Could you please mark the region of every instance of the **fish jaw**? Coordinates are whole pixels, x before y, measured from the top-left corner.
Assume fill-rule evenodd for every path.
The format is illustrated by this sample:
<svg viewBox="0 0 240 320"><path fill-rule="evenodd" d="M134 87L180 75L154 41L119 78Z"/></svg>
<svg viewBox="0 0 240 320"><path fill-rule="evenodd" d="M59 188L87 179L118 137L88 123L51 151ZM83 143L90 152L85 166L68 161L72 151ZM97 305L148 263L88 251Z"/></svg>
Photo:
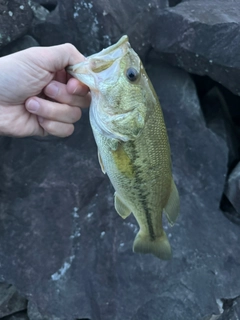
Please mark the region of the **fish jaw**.
<svg viewBox="0 0 240 320"><path fill-rule="evenodd" d="M119 76L119 66L118 61L127 53L130 48L130 45L128 41L128 37L124 34L117 43L99 52L88 57L83 61L78 64L71 66L67 67L67 72L76 78L89 87L91 91L99 91L99 83L107 81L110 79L112 83L116 82Z"/></svg>

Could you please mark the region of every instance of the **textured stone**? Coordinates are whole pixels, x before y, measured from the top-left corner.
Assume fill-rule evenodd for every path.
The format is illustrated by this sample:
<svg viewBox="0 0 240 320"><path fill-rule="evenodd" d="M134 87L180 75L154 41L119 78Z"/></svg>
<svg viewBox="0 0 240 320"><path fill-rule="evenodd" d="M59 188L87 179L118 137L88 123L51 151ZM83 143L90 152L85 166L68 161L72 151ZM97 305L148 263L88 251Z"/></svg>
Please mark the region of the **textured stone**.
<svg viewBox="0 0 240 320"><path fill-rule="evenodd" d="M32 37L28 35L25 35L25 36L14 41L10 43L6 46L0 51L0 56L2 56L16 52L22 50L26 49L30 47L37 46L39 45L36 40Z"/></svg>
<svg viewBox="0 0 240 320"><path fill-rule="evenodd" d="M0 279L11 280L28 298L36 307L41 320L73 320L80 319L101 320L143 319L180 320L201 320L207 314L219 314L217 300L225 297L233 298L239 295L240 289L239 266L240 262L239 227L228 220L218 208L223 190L227 170L228 152L226 141L206 127L193 82L186 72L168 66L155 63L148 70L161 101L171 144L174 176L181 196L181 214L173 229L164 224L173 249L173 259L168 262L161 261L150 255L141 255L132 253L132 245L137 229L137 224L132 216L123 221L116 213L113 206L113 190L107 177L103 175L97 162L97 153L86 113L76 127L76 132L67 139L49 138L42 139L38 138L18 139L2 137L0 141L1 148L0 157L0 222L4 230L0 234Z"/></svg>
<svg viewBox="0 0 240 320"><path fill-rule="evenodd" d="M38 308L35 303L30 302L28 305L28 316L30 320L49 320L49 319L54 320L58 320L61 318L53 316L48 314L43 316L39 311Z"/></svg>
<svg viewBox="0 0 240 320"><path fill-rule="evenodd" d="M152 22L153 13L157 10L160 10L168 5L168 0L163 0L159 1L155 0L130 1L124 0L104 0L96 1L88 0L84 1L76 0L72 0L66 1L62 0L58 0L57 6L48 16L46 22L40 22L35 25L32 30L33 37L37 39L41 45L51 45L66 42L71 42L84 54L88 55L96 52L116 41L124 34L128 34L133 46L142 57L150 48L150 30L149 26Z"/></svg>
<svg viewBox="0 0 240 320"><path fill-rule="evenodd" d="M165 9L164 11L157 11L157 18L153 18L151 43L160 56L172 64L181 67L189 72L201 75L207 75L216 81L222 84L236 94L240 95L240 90L238 84L239 80L240 62L239 56L240 44L240 18L238 13L240 9L240 2L236 0L227 1L223 0L216 0L212 1L204 0L192 0L183 2L173 7Z"/></svg>
<svg viewBox="0 0 240 320"><path fill-rule="evenodd" d="M31 25L33 18L33 13L31 8L27 0L12 0L10 1L1 1L0 4L0 48L22 36L26 34Z"/></svg>
<svg viewBox="0 0 240 320"><path fill-rule="evenodd" d="M237 133L233 120L230 114L230 109L225 98L221 89L216 86L214 86L202 97L201 101L201 105L206 123L209 128L218 135L222 137L226 141L228 149L228 167L231 168L234 166L239 157L240 143L240 137Z"/></svg>
<svg viewBox="0 0 240 320"><path fill-rule="evenodd" d="M16 314L2 318L1 320L29 320L28 316L27 316L26 312L21 312Z"/></svg>
<svg viewBox="0 0 240 320"><path fill-rule="evenodd" d="M19 311L25 310L27 307L27 302L25 298L19 294L17 290L14 286L4 283L0 283L0 318L10 315Z"/></svg>
<svg viewBox="0 0 240 320"><path fill-rule="evenodd" d="M232 300L232 299L225 300L223 305L224 309L225 309L223 313L219 318L218 320L239 320L240 314L240 299L239 297L237 298Z"/></svg>
<svg viewBox="0 0 240 320"><path fill-rule="evenodd" d="M231 173L228 178L226 187L225 194L231 203L238 214L239 216L239 223L240 221L240 163L238 163L238 164Z"/></svg>

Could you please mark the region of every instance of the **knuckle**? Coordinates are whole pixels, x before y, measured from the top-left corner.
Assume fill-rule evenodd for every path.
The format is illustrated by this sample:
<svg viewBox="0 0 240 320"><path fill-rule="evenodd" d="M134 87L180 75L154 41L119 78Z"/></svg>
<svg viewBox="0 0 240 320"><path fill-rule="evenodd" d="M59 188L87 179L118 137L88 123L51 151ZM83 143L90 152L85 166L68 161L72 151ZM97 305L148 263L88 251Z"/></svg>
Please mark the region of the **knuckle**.
<svg viewBox="0 0 240 320"><path fill-rule="evenodd" d="M46 131L51 134L54 134L51 132L54 132L54 123L52 121L48 120L45 119L43 123L41 125L44 129Z"/></svg>

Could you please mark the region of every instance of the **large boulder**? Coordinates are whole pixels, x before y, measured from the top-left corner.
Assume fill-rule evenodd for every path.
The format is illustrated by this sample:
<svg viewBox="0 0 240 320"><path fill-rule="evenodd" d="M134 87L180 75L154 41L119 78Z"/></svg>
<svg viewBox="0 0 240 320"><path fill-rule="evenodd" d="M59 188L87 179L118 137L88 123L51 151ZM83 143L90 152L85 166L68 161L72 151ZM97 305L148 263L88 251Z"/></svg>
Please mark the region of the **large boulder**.
<svg viewBox="0 0 240 320"><path fill-rule="evenodd" d="M26 34L31 27L31 25L33 18L33 12L30 6L30 1L24 0L13 0L9 1L1 1L0 6L0 48L1 48L11 42Z"/></svg>
<svg viewBox="0 0 240 320"><path fill-rule="evenodd" d="M240 96L239 81L240 61L239 57L240 45L240 18L238 13L240 9L240 2L236 0L227 1L223 0L216 0L212 1L204 0L193 0L182 2L175 6L156 11L156 16L152 25L151 40L152 45L161 57L165 59L172 64L180 67L191 73L202 75L207 75L216 81L222 84L234 93Z"/></svg>
<svg viewBox="0 0 240 320"><path fill-rule="evenodd" d="M154 12L167 7L169 1L165 0L158 1L156 0L129 1L115 0L117 1L107 0L94 1L90 0L83 1L75 0L68 0L70 1L59 0L54 8L47 17L46 21L40 21L34 25L31 33L41 45L50 45L68 42L73 43L83 54L88 55L97 52L115 42L124 34L128 34L132 44L138 51L143 58L150 48L150 26L153 21ZM49 4L39 0L37 1L49 9Z"/></svg>

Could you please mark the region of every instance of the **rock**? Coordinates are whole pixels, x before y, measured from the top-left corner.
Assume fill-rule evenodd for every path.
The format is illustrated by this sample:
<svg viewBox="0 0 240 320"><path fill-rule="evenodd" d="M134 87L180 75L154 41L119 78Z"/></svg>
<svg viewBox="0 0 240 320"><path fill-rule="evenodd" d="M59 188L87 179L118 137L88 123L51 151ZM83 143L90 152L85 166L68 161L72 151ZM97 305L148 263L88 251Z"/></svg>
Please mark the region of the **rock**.
<svg viewBox="0 0 240 320"><path fill-rule="evenodd" d="M238 163L238 164L231 173L228 178L225 191L225 194L228 199L229 200L236 211L237 215L238 213L239 223L240 223L240 179L240 163Z"/></svg>
<svg viewBox="0 0 240 320"><path fill-rule="evenodd" d="M180 3L182 0L168 0L169 4L169 7L173 7Z"/></svg>
<svg viewBox="0 0 240 320"><path fill-rule="evenodd" d="M235 164L239 157L240 143L240 136L237 134L230 110L232 109L228 105L223 93L221 89L216 86L214 86L202 97L201 102L201 106L208 128L209 128L218 135L222 137L226 141L228 149L228 167L231 168Z"/></svg>
<svg viewBox="0 0 240 320"><path fill-rule="evenodd" d="M1 320L29 320L28 316L27 316L26 312L21 312L7 317L5 317Z"/></svg>
<svg viewBox="0 0 240 320"><path fill-rule="evenodd" d="M200 320L207 314L219 314L218 305L216 299L233 298L239 295L240 289L239 266L240 262L239 227L231 222L224 216L219 208L227 171L228 153L226 141L206 127L193 82L187 73L176 68L155 62L148 70L162 105L171 144L174 176L181 196L181 213L175 226L171 229L165 222L165 228L173 249L173 259L167 262L161 261L150 255L141 255L132 253L132 244L138 228L133 215L123 221L117 214L113 205L113 190L107 177L102 174L97 159L97 153L86 112L76 127L75 133L67 139L50 138L46 139L34 138L17 139L4 137L0 137L0 219L3 230L0 234L0 279L10 280L29 299L31 308L36 311L39 319L60 320L92 319L117 320L123 319Z"/></svg>
<svg viewBox="0 0 240 320"><path fill-rule="evenodd" d="M27 300L22 296L19 293L15 287L6 283L0 283L0 318L13 314L19 311L25 310L27 307Z"/></svg>
<svg viewBox="0 0 240 320"><path fill-rule="evenodd" d="M34 23L37 23L38 21L45 22L49 13L49 10L48 10L43 6L42 5L35 2L30 2L31 8L33 12L35 20Z"/></svg>
<svg viewBox="0 0 240 320"><path fill-rule="evenodd" d="M0 35L0 48L13 41L21 37L26 34L31 25L33 18L33 14L30 6L27 0L12 0L10 1L2 1L0 4L0 28L1 32Z"/></svg>
<svg viewBox="0 0 240 320"><path fill-rule="evenodd" d="M59 0L57 6L50 13L47 17L46 22L40 22L35 25L32 30L32 35L42 45L47 46L66 42L70 42L76 46L83 54L88 55L97 52L115 42L124 34L128 34L134 47L143 58L150 49L150 30L149 26L152 22L153 13L164 8L168 5L168 0L163 0L160 2L156 0L129 1L115 0L117 1L105 0L96 1L88 0L84 1L74 0L65 1Z"/></svg>
<svg viewBox="0 0 240 320"><path fill-rule="evenodd" d="M235 299L228 299L224 300L224 305L223 303L224 310L223 314L219 317L219 320L238 320L240 316L240 299L239 297Z"/></svg>
<svg viewBox="0 0 240 320"><path fill-rule="evenodd" d="M61 318L50 315L43 316L39 311L38 308L35 303L30 302L28 305L28 314L29 320L58 320Z"/></svg>
<svg viewBox="0 0 240 320"><path fill-rule="evenodd" d="M150 41L160 57L174 65L182 68L191 73L202 75L207 75L230 90L235 94L240 95L240 90L238 84L239 79L240 61L238 53L240 49L240 22L238 13L240 9L240 3L236 0L227 1L223 0L208 1L208 0L194 0L190 1L185 1L173 7L167 8L163 11L156 11L158 17L153 19L151 37Z"/></svg>
<svg viewBox="0 0 240 320"><path fill-rule="evenodd" d="M0 56L8 55L9 54L35 46L39 46L38 42L32 37L28 35L25 35L25 36L14 41L10 43L6 46L0 51Z"/></svg>

